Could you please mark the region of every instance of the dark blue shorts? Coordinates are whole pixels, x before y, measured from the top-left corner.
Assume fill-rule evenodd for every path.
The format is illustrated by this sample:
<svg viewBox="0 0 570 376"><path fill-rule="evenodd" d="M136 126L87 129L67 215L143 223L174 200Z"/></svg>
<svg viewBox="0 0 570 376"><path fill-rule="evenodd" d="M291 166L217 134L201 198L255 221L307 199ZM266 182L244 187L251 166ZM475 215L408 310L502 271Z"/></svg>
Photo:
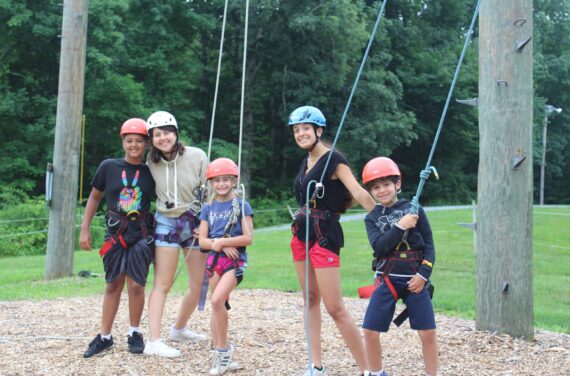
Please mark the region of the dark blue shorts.
<svg viewBox="0 0 570 376"><path fill-rule="evenodd" d="M410 327L415 330L427 330L436 328L433 308L427 287L418 294L411 293L407 288L407 282L410 278L390 277L390 280L398 292L398 297L401 298L408 308L409 315ZM387 332L394 315L396 303L397 302L385 282L375 290L370 299L364 318L363 328L366 329L381 332Z"/></svg>

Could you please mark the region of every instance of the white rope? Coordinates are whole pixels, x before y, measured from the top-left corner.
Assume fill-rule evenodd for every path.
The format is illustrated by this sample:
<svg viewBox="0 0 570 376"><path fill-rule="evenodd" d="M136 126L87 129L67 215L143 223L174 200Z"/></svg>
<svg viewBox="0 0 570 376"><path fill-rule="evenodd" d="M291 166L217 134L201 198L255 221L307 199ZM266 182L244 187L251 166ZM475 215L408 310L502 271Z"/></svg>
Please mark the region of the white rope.
<svg viewBox="0 0 570 376"><path fill-rule="evenodd" d="M245 83L246 71L247 49L248 32L249 8L249 0L246 0L244 35L243 53L242 76L241 98L240 115L240 129L239 133L238 156L238 173L237 186L239 187L240 183L241 169L241 158L242 144L243 124L245 96Z"/></svg>
<svg viewBox="0 0 570 376"><path fill-rule="evenodd" d="M229 0L226 0L225 3L223 17L221 39L220 44L218 61L216 79L214 98L213 105L211 120L211 124L209 140L208 147L207 160L210 161L211 150L212 144L214 127L217 102L221 69L225 31L227 15L228 3Z"/></svg>

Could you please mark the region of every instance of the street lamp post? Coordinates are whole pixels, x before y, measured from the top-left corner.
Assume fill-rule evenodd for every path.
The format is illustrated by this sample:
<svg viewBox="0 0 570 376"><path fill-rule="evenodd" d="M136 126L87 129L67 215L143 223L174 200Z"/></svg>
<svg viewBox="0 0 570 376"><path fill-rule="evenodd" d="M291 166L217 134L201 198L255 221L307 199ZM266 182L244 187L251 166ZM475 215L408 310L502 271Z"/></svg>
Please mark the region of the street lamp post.
<svg viewBox="0 0 570 376"><path fill-rule="evenodd" d="M546 104L544 108L545 111L543 123L542 148L542 155L540 173L540 185L539 204L544 206L544 187L546 156L547 133L548 119L548 115L554 112L559 113L563 112L561 108L557 108L551 105Z"/></svg>

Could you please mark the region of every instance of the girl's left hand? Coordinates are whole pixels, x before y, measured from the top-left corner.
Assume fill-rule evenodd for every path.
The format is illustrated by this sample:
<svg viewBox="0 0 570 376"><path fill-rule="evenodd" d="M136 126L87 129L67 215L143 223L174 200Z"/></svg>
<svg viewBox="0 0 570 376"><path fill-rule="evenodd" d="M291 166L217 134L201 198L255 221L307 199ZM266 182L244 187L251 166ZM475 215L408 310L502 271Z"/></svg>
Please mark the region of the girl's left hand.
<svg viewBox="0 0 570 376"><path fill-rule="evenodd" d="M237 259L239 256L239 251L234 247L224 247L222 250L228 257L229 258L233 260Z"/></svg>
<svg viewBox="0 0 570 376"><path fill-rule="evenodd" d="M417 275L413 276L408 282L408 290L413 293L420 293L423 289L425 285L426 281L424 279Z"/></svg>

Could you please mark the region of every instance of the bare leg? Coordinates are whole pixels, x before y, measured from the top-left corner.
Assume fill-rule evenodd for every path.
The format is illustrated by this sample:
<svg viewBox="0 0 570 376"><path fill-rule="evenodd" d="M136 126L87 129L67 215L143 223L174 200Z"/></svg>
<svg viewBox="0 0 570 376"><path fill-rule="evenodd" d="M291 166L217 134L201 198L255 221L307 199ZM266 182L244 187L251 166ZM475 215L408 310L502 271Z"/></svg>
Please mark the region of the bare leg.
<svg viewBox="0 0 570 376"><path fill-rule="evenodd" d="M228 312L225 306L225 302L229 297L230 293L237 285L237 280L233 271L228 271L219 278L219 282L214 287L211 300L212 310L212 321L211 321L213 329L212 337L215 348L220 349L226 349L228 346ZM214 338L214 334L217 336Z"/></svg>
<svg viewBox="0 0 570 376"><path fill-rule="evenodd" d="M130 325L134 327L139 327L144 307L145 299L145 287L139 284L127 276L127 282L129 301L129 315Z"/></svg>
<svg viewBox="0 0 570 376"><path fill-rule="evenodd" d="M214 316L213 311L210 320L211 342L212 346L214 349L219 348L218 345L219 342L217 341L218 335L217 330L214 319ZM221 277L216 273L215 272L211 279L210 277L209 284L211 294L213 294L213 292L216 288L219 282Z"/></svg>
<svg viewBox="0 0 570 376"><path fill-rule="evenodd" d="M184 249L185 258L189 276L189 288L183 298L175 325L175 329L183 329L187 324L192 314L195 310L199 302L201 288L202 284L206 261L208 254L196 250Z"/></svg>
<svg viewBox="0 0 570 376"><path fill-rule="evenodd" d="M362 374L366 368L366 358L361 334L352 316L345 306L342 295L340 286L340 268L336 267L324 268L315 269L316 279L327 311L334 321L353 356Z"/></svg>
<svg viewBox="0 0 570 376"><path fill-rule="evenodd" d="M382 363L382 351L380 337L380 333L376 331L365 329L363 329L365 348L366 355L368 368L371 371L378 371L383 368Z"/></svg>
<svg viewBox="0 0 570 376"><path fill-rule="evenodd" d="M435 376L437 374L438 362L438 349L435 328L430 330L418 330L422 345L422 349L424 360L426 373L431 376Z"/></svg>
<svg viewBox="0 0 570 376"><path fill-rule="evenodd" d="M113 323L120 304L120 300L126 277L125 274L121 274L113 281L106 284L105 292L104 294L102 311L101 330L101 335L107 335L111 333Z"/></svg>
<svg viewBox="0 0 570 376"><path fill-rule="evenodd" d="M155 276L153 288L149 297L148 311L150 338L151 342L160 339L161 322L167 295L172 286L174 276L178 260L179 252L179 248L171 247L156 247L155 256Z"/></svg>
<svg viewBox="0 0 570 376"><path fill-rule="evenodd" d="M313 365L317 367L322 367L321 333L322 320L320 307L321 297L315 274L315 270L309 265L309 327L311 359ZM305 309L307 304L305 297L306 297L305 284L306 280L305 261L296 261L295 266L299 282L302 289ZM306 316L304 312L303 316L306 324Z"/></svg>

